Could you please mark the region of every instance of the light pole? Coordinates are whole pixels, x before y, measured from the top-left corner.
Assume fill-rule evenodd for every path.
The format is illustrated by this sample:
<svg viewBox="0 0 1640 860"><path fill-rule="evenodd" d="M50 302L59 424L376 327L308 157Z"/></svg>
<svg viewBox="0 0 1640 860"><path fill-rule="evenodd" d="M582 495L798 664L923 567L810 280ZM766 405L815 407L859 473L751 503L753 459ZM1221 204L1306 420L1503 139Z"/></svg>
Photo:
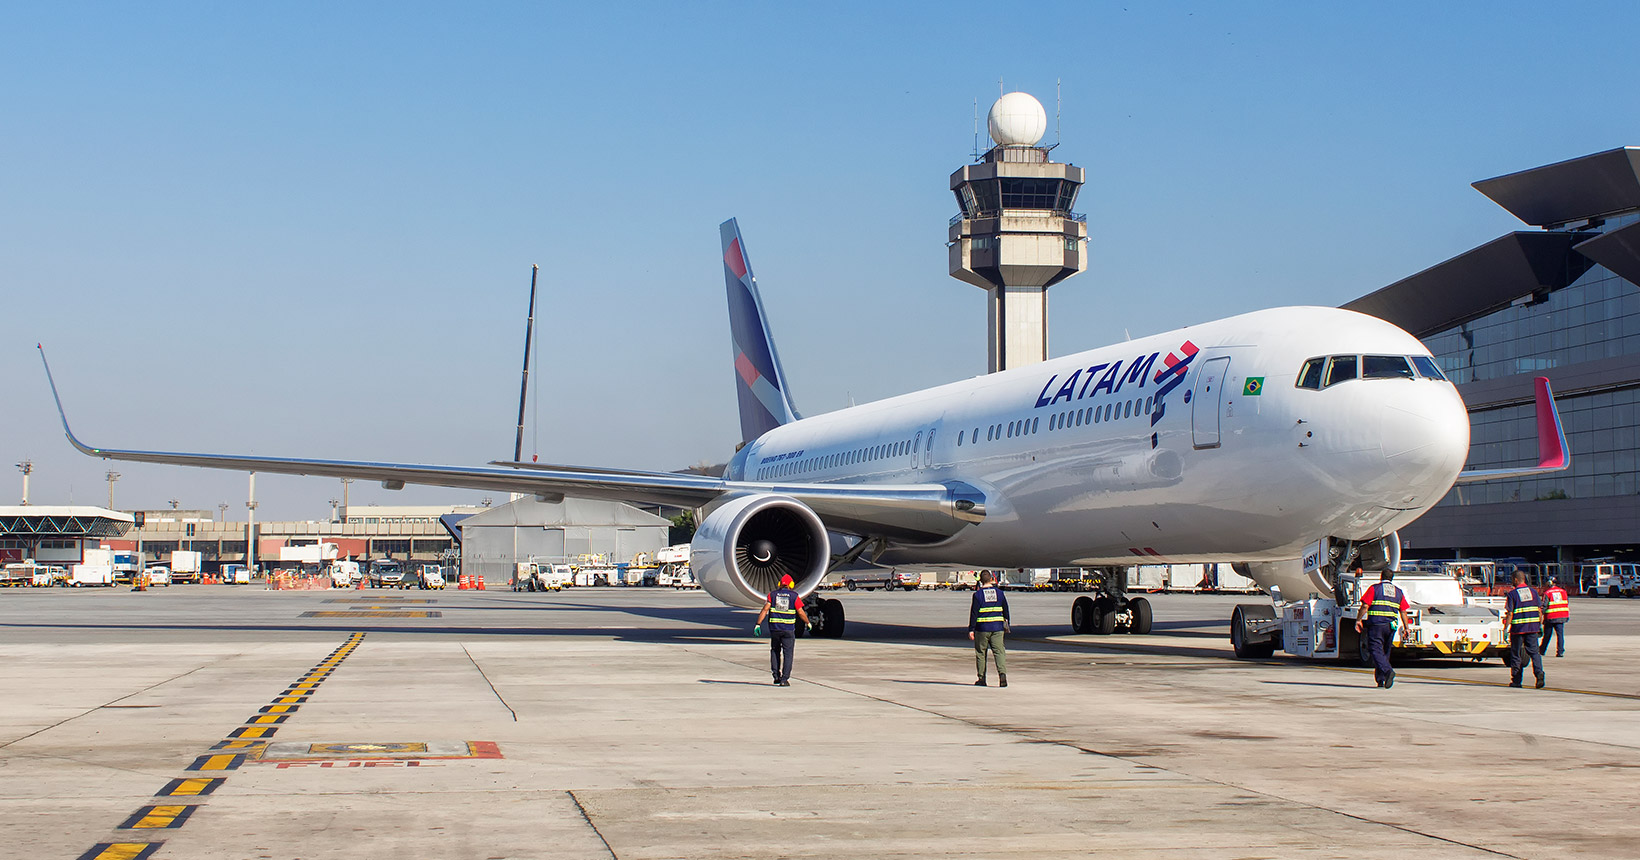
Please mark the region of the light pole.
<svg viewBox="0 0 1640 860"><path fill-rule="evenodd" d="M20 463L16 464L22 473L23 477L21 505L25 506L29 506L29 480L32 470L32 462L29 460L25 460Z"/></svg>
<svg viewBox="0 0 1640 860"><path fill-rule="evenodd" d="M226 510L231 506L227 503L223 502L216 505L218 506L222 522L226 523Z"/></svg>
<svg viewBox="0 0 1640 860"><path fill-rule="evenodd" d="M340 511L340 517L344 520L346 519L349 506L349 498L350 486L354 479L350 478L341 478L340 482L342 486L342 497Z"/></svg>
<svg viewBox="0 0 1640 860"><path fill-rule="evenodd" d="M114 471L109 471L106 475L106 479L108 483L108 510L114 510L114 483L121 478L121 474Z"/></svg>
<svg viewBox="0 0 1640 860"><path fill-rule="evenodd" d="M334 523L338 521L338 507L340 503L339 499L332 498L327 501L332 506L332 515L331 522Z"/></svg>
<svg viewBox="0 0 1640 860"><path fill-rule="evenodd" d="M173 510L177 510L179 506L179 499L168 499L168 503Z"/></svg>

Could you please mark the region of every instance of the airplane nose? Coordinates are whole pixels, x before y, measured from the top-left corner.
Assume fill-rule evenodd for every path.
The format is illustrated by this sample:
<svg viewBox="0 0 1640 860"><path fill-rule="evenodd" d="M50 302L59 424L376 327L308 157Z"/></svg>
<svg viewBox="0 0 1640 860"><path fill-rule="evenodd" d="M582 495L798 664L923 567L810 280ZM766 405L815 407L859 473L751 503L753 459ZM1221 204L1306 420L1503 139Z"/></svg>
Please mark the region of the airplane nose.
<svg viewBox="0 0 1640 860"><path fill-rule="evenodd" d="M1394 399L1384 403L1380 413L1380 444L1386 461L1398 478L1406 483L1409 493L1420 495L1444 491L1463 467L1468 455L1470 425L1468 415L1456 391L1446 384L1417 382L1396 392Z"/></svg>

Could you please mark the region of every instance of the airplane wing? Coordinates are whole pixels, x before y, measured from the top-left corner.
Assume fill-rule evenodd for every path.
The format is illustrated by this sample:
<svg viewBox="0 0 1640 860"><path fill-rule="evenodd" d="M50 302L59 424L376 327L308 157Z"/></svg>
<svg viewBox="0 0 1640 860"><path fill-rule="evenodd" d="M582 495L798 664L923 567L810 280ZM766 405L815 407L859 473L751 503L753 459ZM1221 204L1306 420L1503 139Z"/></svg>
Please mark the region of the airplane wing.
<svg viewBox="0 0 1640 860"><path fill-rule="evenodd" d="M68 441L88 456L106 459L253 472L360 479L380 482L386 489L399 489L408 484L533 494L549 502L567 497L699 508L727 495L772 494L790 497L808 505L831 528L841 532L919 542L936 541L984 518L983 494L962 482L919 484L787 484L735 481L706 476L669 473L533 465L527 469L492 465L476 467L133 450L97 447L82 442L71 429L42 347L41 356Z"/></svg>
<svg viewBox="0 0 1640 860"><path fill-rule="evenodd" d="M1486 481L1524 478L1564 471L1571 466L1571 454L1554 400L1549 380L1545 377L1536 377L1535 390L1539 463L1532 467L1474 470L1460 472L1454 483L1462 484Z"/></svg>

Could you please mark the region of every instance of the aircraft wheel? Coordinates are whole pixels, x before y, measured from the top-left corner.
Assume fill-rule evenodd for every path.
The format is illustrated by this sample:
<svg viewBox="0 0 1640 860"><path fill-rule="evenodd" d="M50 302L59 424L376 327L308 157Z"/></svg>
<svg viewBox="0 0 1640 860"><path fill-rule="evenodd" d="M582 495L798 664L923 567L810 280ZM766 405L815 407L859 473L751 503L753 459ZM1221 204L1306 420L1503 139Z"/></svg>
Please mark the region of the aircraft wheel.
<svg viewBox="0 0 1640 860"><path fill-rule="evenodd" d="M820 634L826 637L838 639L843 638L846 620L843 606L839 600L831 599L822 599L820 603L824 619L824 626Z"/></svg>
<svg viewBox="0 0 1640 860"><path fill-rule="evenodd" d="M1094 628L1092 632L1101 635L1110 635L1115 632L1116 624L1116 615L1114 602L1108 598L1102 598L1095 603Z"/></svg>
<svg viewBox="0 0 1640 860"><path fill-rule="evenodd" d="M1086 596L1080 596L1073 601L1071 612L1071 625L1074 634L1089 634L1093 632L1093 619L1095 612L1094 601Z"/></svg>
<svg viewBox="0 0 1640 860"><path fill-rule="evenodd" d="M1140 635L1146 635L1151 632L1153 615L1151 606L1146 598L1141 597L1129 599L1129 609L1132 620L1129 632Z"/></svg>
<svg viewBox="0 0 1640 860"><path fill-rule="evenodd" d="M1275 617L1273 607L1245 604L1236 606L1233 612L1230 628L1231 640L1235 656L1242 658L1266 658L1273 655L1275 647L1274 639L1261 642L1250 641L1247 629L1256 620L1271 620Z"/></svg>

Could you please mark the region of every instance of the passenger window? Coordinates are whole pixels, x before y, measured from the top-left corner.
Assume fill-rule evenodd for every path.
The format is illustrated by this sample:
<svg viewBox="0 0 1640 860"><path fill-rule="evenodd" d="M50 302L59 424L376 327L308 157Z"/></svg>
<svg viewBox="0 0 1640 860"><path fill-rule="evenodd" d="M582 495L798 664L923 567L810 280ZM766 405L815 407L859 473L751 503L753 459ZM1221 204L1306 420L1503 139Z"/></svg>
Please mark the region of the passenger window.
<svg viewBox="0 0 1640 860"><path fill-rule="evenodd" d="M959 431L958 444L960 448L963 444L964 436L966 431Z"/></svg>
<svg viewBox="0 0 1640 860"><path fill-rule="evenodd" d="M1412 361L1421 376L1425 378L1446 381L1446 378L1432 358L1427 356L1413 356Z"/></svg>
<svg viewBox="0 0 1640 860"><path fill-rule="evenodd" d="M1299 388L1318 390L1322 387L1322 376L1326 362L1326 358L1313 358L1306 361L1302 367L1296 379L1295 386Z"/></svg>
<svg viewBox="0 0 1640 860"><path fill-rule="evenodd" d="M1092 413L1091 423L1099 423L1101 419L1101 409L1095 408Z"/></svg>
<svg viewBox="0 0 1640 860"><path fill-rule="evenodd" d="M1323 387L1329 387L1335 384L1357 378L1357 356L1349 355L1347 356L1332 356L1329 362Z"/></svg>
<svg viewBox="0 0 1640 860"><path fill-rule="evenodd" d="M1132 413L1132 401L1129 401L1123 404L1123 413L1120 417L1125 418L1130 417Z"/></svg>
<svg viewBox="0 0 1640 860"><path fill-rule="evenodd" d="M1369 355L1363 357L1362 366L1362 378L1371 379L1403 378L1410 379L1414 378L1413 372L1406 358L1401 356L1379 356Z"/></svg>
<svg viewBox="0 0 1640 860"><path fill-rule="evenodd" d="M1031 419L1031 428L1030 432L1034 434L1038 432L1039 422L1039 417Z"/></svg>
<svg viewBox="0 0 1640 860"><path fill-rule="evenodd" d="M1145 414L1152 414L1153 398L1147 396L1145 404Z"/></svg>

